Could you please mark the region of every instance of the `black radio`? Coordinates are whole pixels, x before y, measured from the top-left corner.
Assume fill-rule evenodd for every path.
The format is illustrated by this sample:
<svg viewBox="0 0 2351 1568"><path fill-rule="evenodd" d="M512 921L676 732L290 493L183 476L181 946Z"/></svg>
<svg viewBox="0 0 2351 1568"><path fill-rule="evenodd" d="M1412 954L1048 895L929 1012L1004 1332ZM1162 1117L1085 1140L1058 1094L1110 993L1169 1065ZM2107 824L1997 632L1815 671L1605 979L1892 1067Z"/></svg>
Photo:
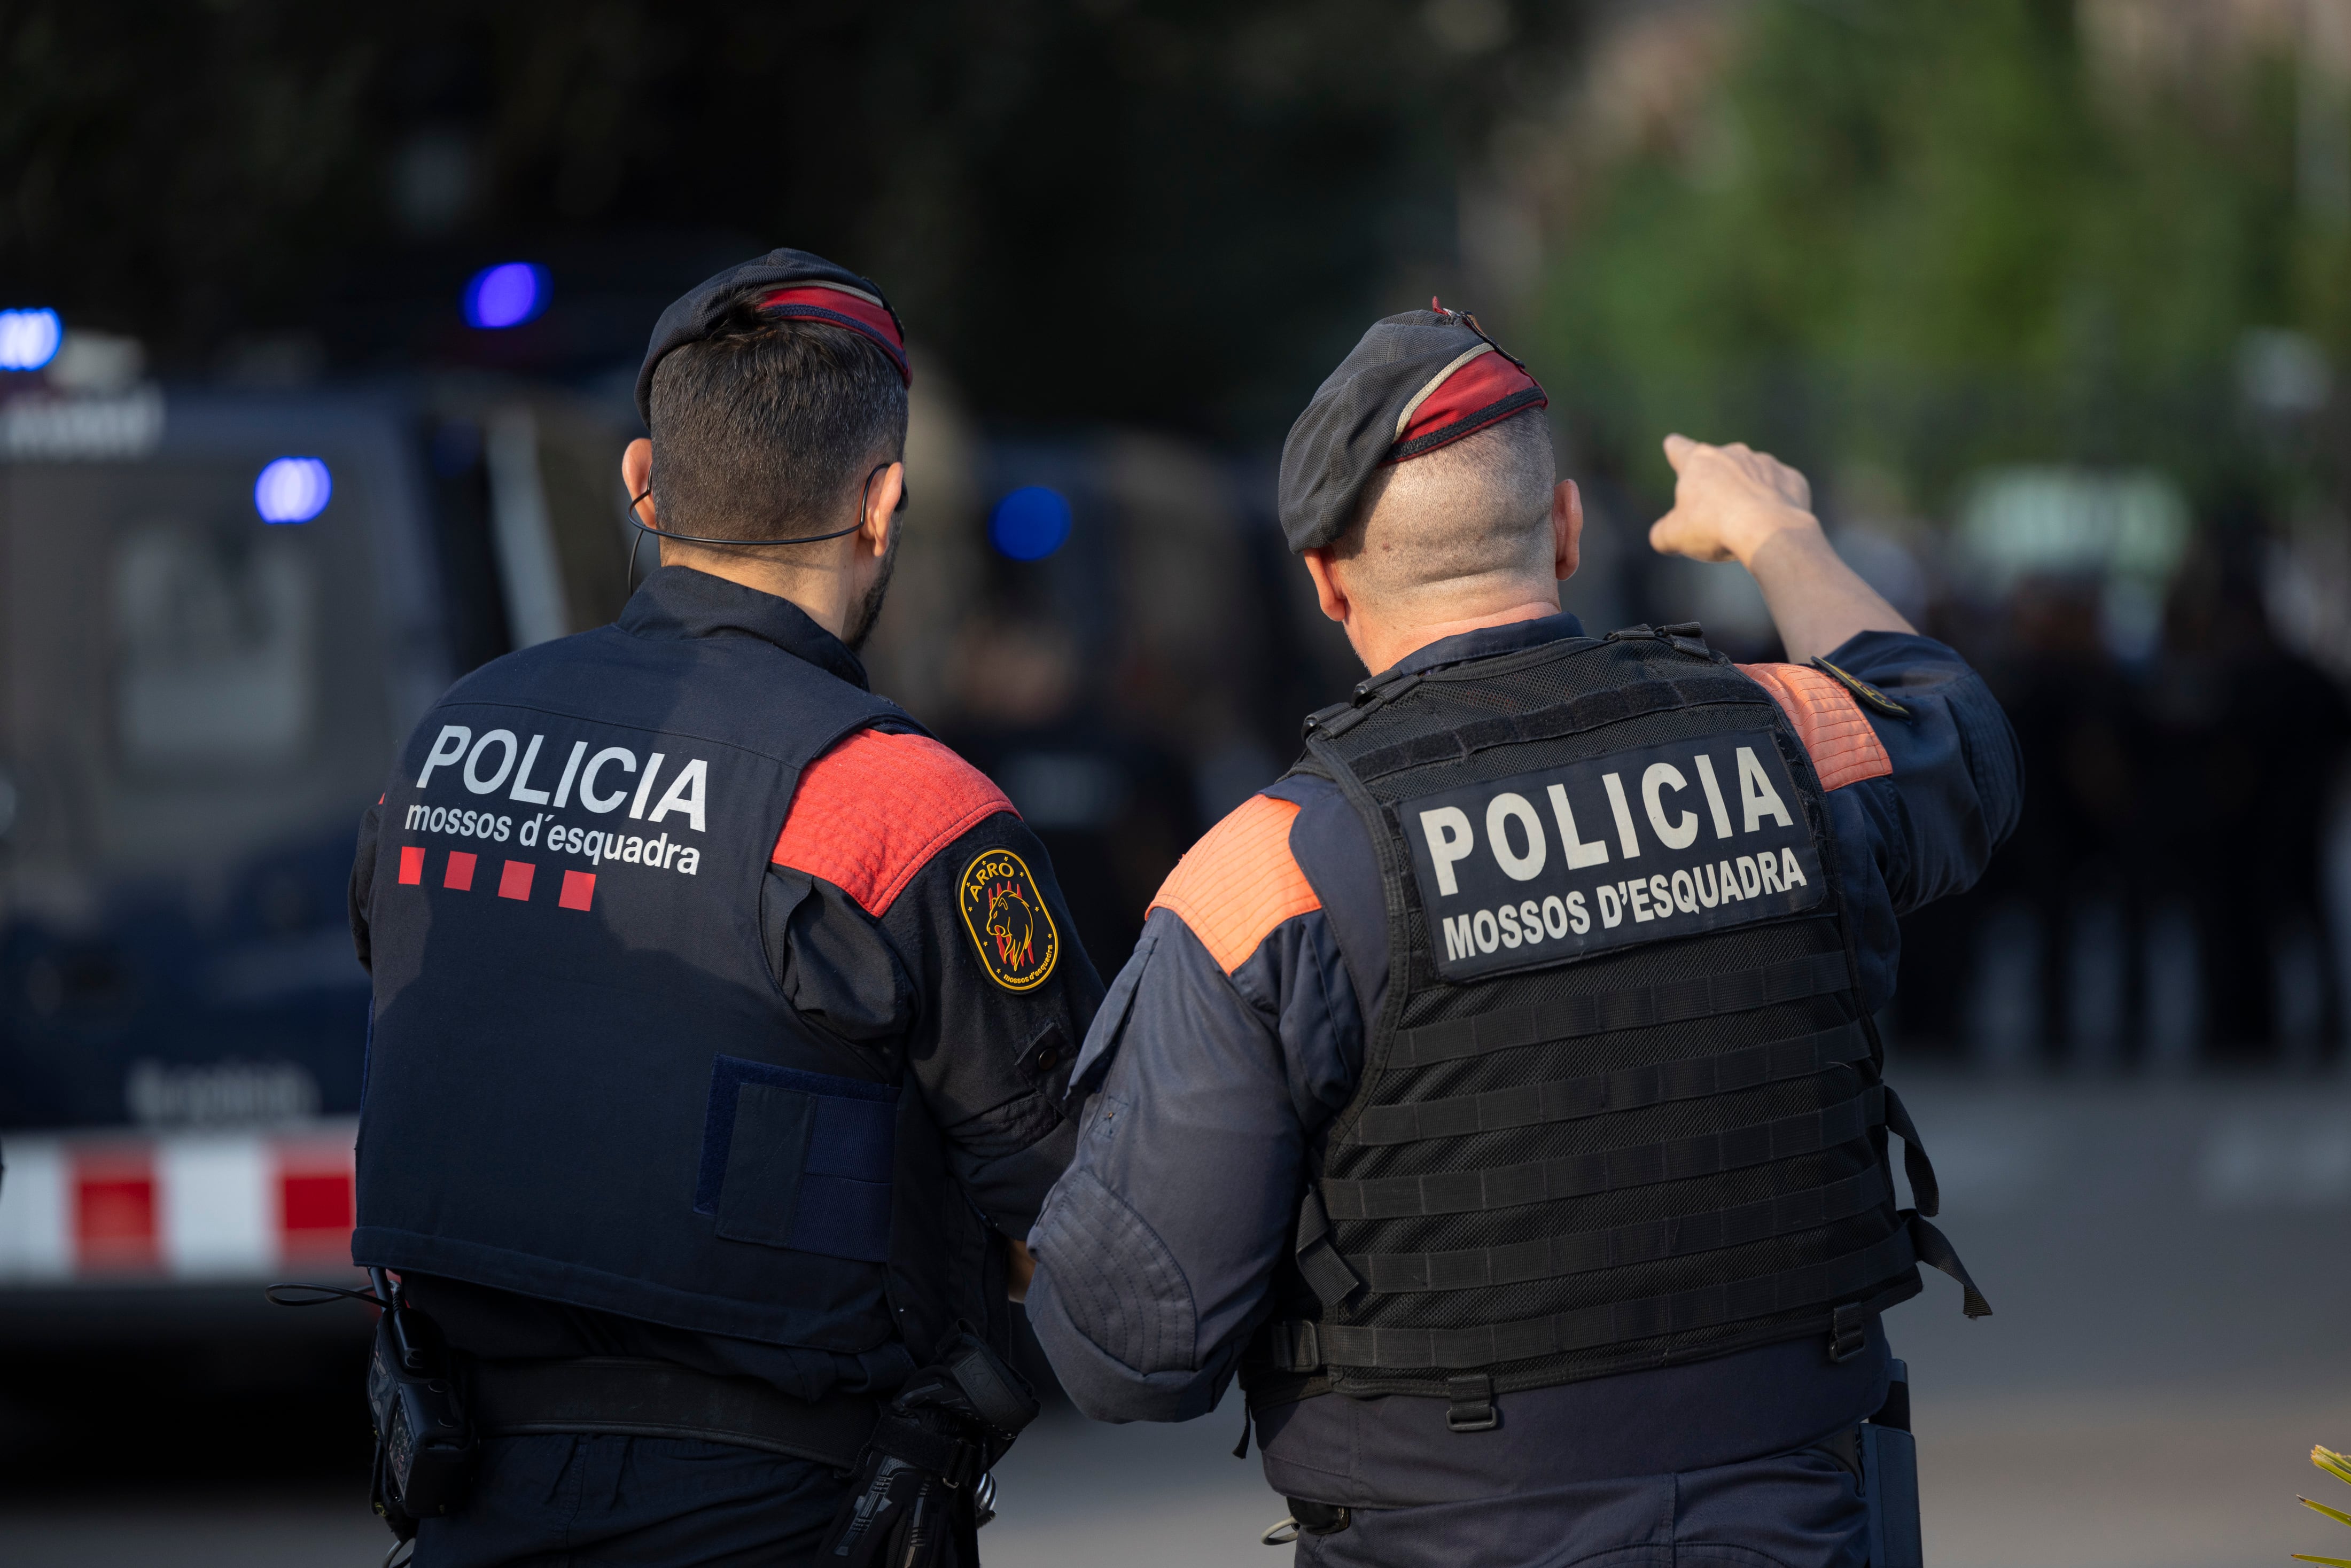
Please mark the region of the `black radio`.
<svg viewBox="0 0 2351 1568"><path fill-rule="evenodd" d="M401 1513L410 1521L445 1514L464 1502L477 1447L451 1370L446 1346L432 1321L408 1303L381 1270L371 1270L380 1299L391 1303L379 1318L367 1384L378 1445L377 1506L396 1530L402 1530Z"/></svg>
<svg viewBox="0 0 2351 1568"><path fill-rule="evenodd" d="M411 1305L382 1269L370 1269L372 1293L324 1285L274 1284L265 1293L278 1306L308 1306L340 1299L362 1301L380 1309L366 1387L377 1441L372 1484L374 1508L403 1542L413 1540L419 1520L448 1514L465 1502L477 1450L475 1435L442 1335L428 1317Z"/></svg>

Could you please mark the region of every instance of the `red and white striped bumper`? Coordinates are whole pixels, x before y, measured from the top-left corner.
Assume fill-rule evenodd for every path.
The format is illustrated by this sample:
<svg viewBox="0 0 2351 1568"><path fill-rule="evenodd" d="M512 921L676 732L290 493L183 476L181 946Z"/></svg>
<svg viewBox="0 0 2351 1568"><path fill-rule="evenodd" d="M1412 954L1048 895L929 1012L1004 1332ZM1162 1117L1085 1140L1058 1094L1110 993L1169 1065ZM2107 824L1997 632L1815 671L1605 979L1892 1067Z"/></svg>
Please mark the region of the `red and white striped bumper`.
<svg viewBox="0 0 2351 1568"><path fill-rule="evenodd" d="M355 1120L308 1124L298 1131L145 1134L118 1131L0 1135L0 1289L29 1286L228 1281L270 1277L289 1264L348 1264L354 1210Z"/></svg>

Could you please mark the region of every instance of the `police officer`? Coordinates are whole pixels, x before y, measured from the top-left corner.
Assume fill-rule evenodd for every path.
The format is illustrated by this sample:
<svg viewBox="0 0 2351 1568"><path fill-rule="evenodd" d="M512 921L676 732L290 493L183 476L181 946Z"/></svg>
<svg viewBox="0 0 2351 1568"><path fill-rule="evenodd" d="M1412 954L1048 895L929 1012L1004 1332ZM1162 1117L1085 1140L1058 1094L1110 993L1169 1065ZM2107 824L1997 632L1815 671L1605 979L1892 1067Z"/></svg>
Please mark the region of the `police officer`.
<svg viewBox="0 0 2351 1568"><path fill-rule="evenodd" d="M1821 533L1802 476L1761 454L1669 438L1677 505L1651 532L1659 551L1745 564L1766 594L1789 662L1735 667L1688 625L1590 635L1559 607L1583 527L1575 485L1555 480L1541 388L1468 316L1432 308L1379 321L1322 387L1288 436L1278 498L1286 537L1371 674L1346 701L1310 717L1301 763L1214 828L1170 874L1081 1055L1080 1151L1035 1230L1029 1317L1068 1392L1096 1418L1182 1420L1210 1410L1238 1369L1270 1482L1290 1500L1303 1562L1385 1565L1565 1563L1621 1553L1806 1567L1862 1560L1861 1423L1891 1408L1882 1311L1920 1291L1919 1260L1965 1275L1933 1226L1934 1184L1882 1066L1873 1016L1889 998L1901 912L1970 885L2017 816L2021 786L2012 736L1980 678L1844 568ZM1901 1135L1918 1211L1896 1210L1887 1130Z"/></svg>
<svg viewBox="0 0 2351 1568"><path fill-rule="evenodd" d="M636 387L651 437L628 447L622 473L662 559L612 625L507 655L457 682L423 718L361 831L350 891L354 934L375 978L352 1254L402 1292L404 1313L444 1339L479 1451L468 1498L417 1522L424 1568L560 1560L674 1565L808 1563L838 1518L836 1563L968 1551L977 1481L1034 1404L996 1360L1030 1265L1020 1243L1071 1148L1058 1101L1100 990L1039 845L996 788L868 685L856 652L879 613L899 535L909 373L898 319L872 282L788 248L721 274L672 306L657 324Z"/></svg>

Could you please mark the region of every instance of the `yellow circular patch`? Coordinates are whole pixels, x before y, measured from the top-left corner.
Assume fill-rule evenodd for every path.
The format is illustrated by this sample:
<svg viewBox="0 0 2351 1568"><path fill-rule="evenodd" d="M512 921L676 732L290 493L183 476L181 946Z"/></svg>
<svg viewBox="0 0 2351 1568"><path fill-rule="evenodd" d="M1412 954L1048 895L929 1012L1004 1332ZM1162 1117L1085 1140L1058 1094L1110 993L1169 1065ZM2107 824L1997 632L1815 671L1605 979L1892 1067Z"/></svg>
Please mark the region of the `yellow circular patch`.
<svg viewBox="0 0 2351 1568"><path fill-rule="evenodd" d="M1051 974L1058 956L1058 935L1033 877L1020 857L1006 849L984 851L967 867L959 885L962 914L984 967L998 986L1022 993L1041 985Z"/></svg>

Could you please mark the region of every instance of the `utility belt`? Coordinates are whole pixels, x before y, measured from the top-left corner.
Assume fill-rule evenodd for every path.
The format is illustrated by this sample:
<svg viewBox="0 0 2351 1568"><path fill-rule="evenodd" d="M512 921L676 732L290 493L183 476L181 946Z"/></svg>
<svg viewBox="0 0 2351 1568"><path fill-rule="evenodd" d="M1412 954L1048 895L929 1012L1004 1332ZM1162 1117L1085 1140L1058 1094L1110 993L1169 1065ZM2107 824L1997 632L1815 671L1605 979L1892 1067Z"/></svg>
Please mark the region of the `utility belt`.
<svg viewBox="0 0 2351 1568"><path fill-rule="evenodd" d="M488 1361L452 1353L432 1320L408 1302L402 1287L379 1267L366 1292L329 1285L271 1285L268 1299L290 1307L355 1299L381 1309L367 1383L377 1440L372 1485L374 1504L402 1546L413 1542L423 1519L457 1513L467 1502L482 1437L572 1433L685 1439L733 1445L816 1463L841 1472L849 1489L824 1546L846 1568L936 1568L977 1563L972 1534L994 1517L991 1468L1039 1411L1029 1384L967 1325L960 1322L888 1403L860 1394L802 1401L751 1379L716 1375L657 1359L600 1357L516 1362Z"/></svg>
<svg viewBox="0 0 2351 1568"><path fill-rule="evenodd" d="M486 1361L434 1348L424 1358L402 1357L402 1340L422 1338L413 1309L402 1306L384 1317L370 1385L380 1436L375 1492L378 1510L403 1540L413 1533L417 1520L459 1511L468 1497L481 1438L556 1434L629 1436L721 1443L810 1461L848 1473L881 1422L882 1404L871 1396L842 1395L810 1403L751 1379L717 1375L655 1359L601 1357L517 1362Z"/></svg>
<svg viewBox="0 0 2351 1568"><path fill-rule="evenodd" d="M879 1423L882 1403L869 1396L836 1396L814 1402L798 1399L755 1380L713 1375L661 1360L597 1357L555 1361L460 1363L475 1432L485 1437L560 1433L625 1435L724 1443L812 1461L842 1471L851 1469Z"/></svg>

